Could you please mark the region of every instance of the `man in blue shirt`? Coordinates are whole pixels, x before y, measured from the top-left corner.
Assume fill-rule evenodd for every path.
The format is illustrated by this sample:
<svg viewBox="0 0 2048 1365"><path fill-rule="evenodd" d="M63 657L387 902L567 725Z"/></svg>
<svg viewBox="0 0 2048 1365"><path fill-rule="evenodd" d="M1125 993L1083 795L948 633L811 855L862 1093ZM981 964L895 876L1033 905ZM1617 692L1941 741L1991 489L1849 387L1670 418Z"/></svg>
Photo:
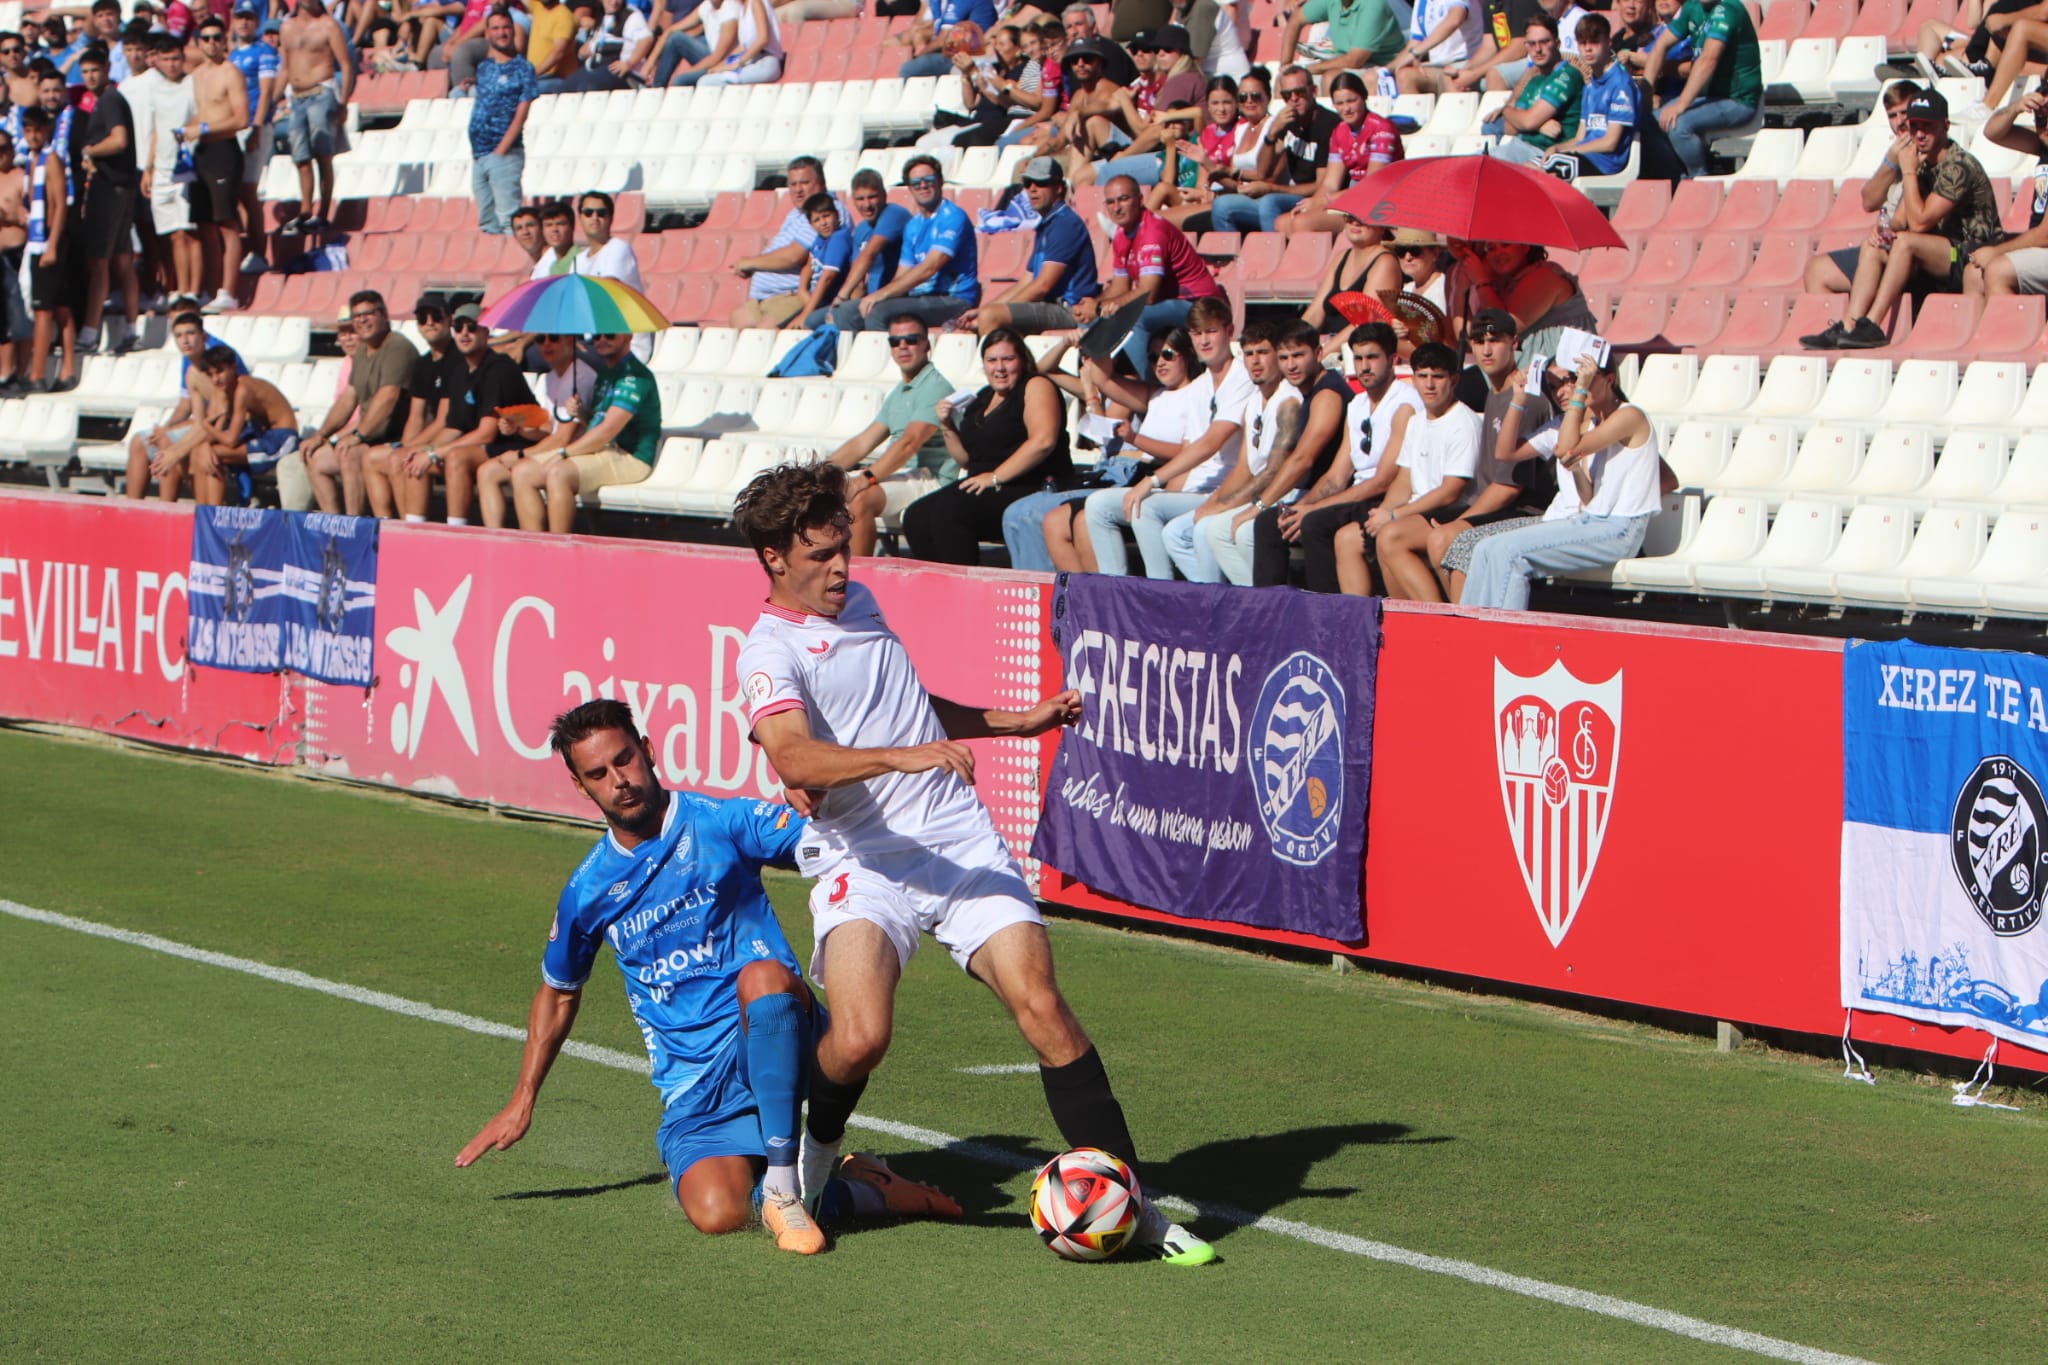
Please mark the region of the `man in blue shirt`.
<svg viewBox="0 0 2048 1365"><path fill-rule="evenodd" d="M1569 167L1571 174L1613 175L1625 171L1640 124L1640 93L1626 69L1612 60L1611 21L1603 14L1589 14L1578 21L1577 40L1586 78L1580 101L1580 129L1578 137L1554 147L1544 161L1545 169Z"/></svg>
<svg viewBox="0 0 2048 1365"><path fill-rule="evenodd" d="M984 335L1005 325L1026 333L1071 329L1094 321L1097 313L1097 299L1101 292L1093 240L1086 224L1067 202L1067 186L1059 159L1038 156L1025 163L1022 178L1025 193L1039 217L1025 278L961 320Z"/></svg>
<svg viewBox="0 0 2048 1365"><path fill-rule="evenodd" d="M934 327L971 311L980 300L976 236L968 214L945 196L943 174L936 158L922 153L906 162L904 176L915 208L903 230L899 268L894 278L855 301L842 302L833 309L833 321L842 331L885 330L892 317L913 315Z"/></svg>
<svg viewBox="0 0 2048 1365"><path fill-rule="evenodd" d="M798 1125L816 1008L760 879L763 865L793 863L808 826L787 806L667 792L656 778L650 748L623 702L602 699L585 703L556 718L549 739L580 789L601 811L609 829L571 876L559 899L529 1016L525 1048L512 1099L462 1150L455 1163L466 1168L489 1150L504 1151L526 1135L543 1079L567 1039L599 950L611 947L665 1107L657 1139L679 1202L700 1232L724 1233L746 1225L759 1178L761 1217L781 1249L808 1255L824 1250L824 1236L803 1205L797 1183ZM848 1157L819 1202L820 1215L927 1212L958 1216L960 1208L938 1192L896 1176L876 1157Z"/></svg>
<svg viewBox="0 0 2048 1365"><path fill-rule="evenodd" d="M485 22L486 58L477 68L469 138L472 151L472 191L477 204L482 232L502 236L509 231L511 214L520 207L524 158L523 127L539 88L534 68L519 51L517 28L508 13L492 13Z"/></svg>
<svg viewBox="0 0 2048 1365"><path fill-rule="evenodd" d="M910 218L909 209L888 202L886 188L878 171L862 167L853 178L849 195L856 219L851 232L852 263L839 295L842 300L853 300L892 281L899 269L904 233Z"/></svg>
<svg viewBox="0 0 2048 1365"><path fill-rule="evenodd" d="M249 125L242 133L243 170L240 196L246 241L250 249L240 265L241 273L259 273L268 267L259 249L264 240L263 213L259 193L260 182L274 152L276 98L282 72L281 53L261 34L263 12L256 0L236 0L232 16L232 45L229 58L247 82Z"/></svg>

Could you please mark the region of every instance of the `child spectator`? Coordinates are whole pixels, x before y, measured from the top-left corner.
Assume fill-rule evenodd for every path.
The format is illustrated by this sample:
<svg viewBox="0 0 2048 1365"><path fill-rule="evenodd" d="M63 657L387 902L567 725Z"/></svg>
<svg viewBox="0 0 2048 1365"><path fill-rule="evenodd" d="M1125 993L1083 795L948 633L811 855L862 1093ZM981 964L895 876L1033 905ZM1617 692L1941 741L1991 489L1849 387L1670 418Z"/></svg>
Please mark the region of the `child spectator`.
<svg viewBox="0 0 2048 1365"><path fill-rule="evenodd" d="M809 197L803 205L804 214L817 235L802 271L798 291L801 303L784 328L817 327L829 321L829 311L847 274L852 255L851 232L843 228L837 203L830 194L822 191Z"/></svg>

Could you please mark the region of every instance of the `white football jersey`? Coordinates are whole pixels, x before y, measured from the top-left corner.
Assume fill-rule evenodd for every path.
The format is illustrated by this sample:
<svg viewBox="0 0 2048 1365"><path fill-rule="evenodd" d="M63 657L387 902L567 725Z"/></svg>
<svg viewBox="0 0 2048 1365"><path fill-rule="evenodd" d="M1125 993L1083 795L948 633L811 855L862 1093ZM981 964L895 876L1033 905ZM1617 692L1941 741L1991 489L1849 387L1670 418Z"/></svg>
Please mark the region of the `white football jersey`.
<svg viewBox="0 0 2048 1365"><path fill-rule="evenodd" d="M787 710L804 710L814 738L850 748L908 747L947 738L902 642L887 625L871 592L859 583L849 583L845 607L837 618L799 614L768 603L747 637L737 665L750 723ZM994 832L993 821L970 787L950 772L938 769L912 774L887 774L828 792L809 826L824 850L819 862L806 855L801 866L814 875L845 856L940 843Z"/></svg>

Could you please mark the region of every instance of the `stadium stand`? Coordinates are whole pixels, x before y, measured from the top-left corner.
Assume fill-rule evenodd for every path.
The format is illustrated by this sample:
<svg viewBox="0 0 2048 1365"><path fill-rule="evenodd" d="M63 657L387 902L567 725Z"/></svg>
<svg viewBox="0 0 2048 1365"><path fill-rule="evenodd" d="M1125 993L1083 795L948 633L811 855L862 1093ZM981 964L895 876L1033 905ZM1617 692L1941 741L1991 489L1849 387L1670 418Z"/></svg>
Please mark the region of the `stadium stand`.
<svg viewBox="0 0 2048 1365"><path fill-rule="evenodd" d="M1804 292L1807 263L1872 232L1862 188L1893 145L1881 96L1903 74L1929 80L1953 109L1953 137L1990 176L2006 229L2024 230L2035 216L2038 160L1985 138L1982 77L1916 70L1911 54L1922 24L1956 22L1950 0L1780 0L1751 5L1765 90L1762 122L1716 141L1714 175L1652 179L1640 145L1621 174L1583 179L1579 187L1608 209L1623 247L1551 254L1577 281L1681 485L1635 558L1569 582L1573 602L1680 595L1959 615L2048 618L2042 527L2048 524L2048 319L2042 295L1925 294L1902 302L1882 348L1858 353L1812 352L1798 341L1842 317L1843 296ZM1032 147L919 145L960 103L953 76L897 76L905 18L855 17L788 24L782 78L771 83L543 94L525 123L524 199L533 204L600 189L617 197L612 234L630 244L651 300L674 323L649 356L664 411L659 456L644 483L603 489L587 504L635 529L709 530L750 474L786 458L815 458L870 422L896 378L883 334L848 334L829 376L772 378L802 331L734 331L723 324L747 290L732 265L770 241L788 208L778 187L794 155L818 156L835 195L863 168L879 171L892 204L910 205L902 168L913 155L937 156L951 197L971 216L1003 206ZM416 296L495 300L529 276L532 258L513 238L482 235L471 195L470 100L453 96L445 69L362 73L347 111L331 233L307 238L283 231L301 211L297 171L282 146L258 175L262 230L248 246L273 268L230 280L239 308L208 318L209 331L277 385L307 422L326 412L343 363L330 347L335 315L359 288L383 292L399 332L419 342L408 313ZM9 476L85 491L110 490L129 434L146 431L180 398L180 367L162 317L145 312L135 348L84 353L67 391L12 393L0 407L0 464ZM1237 318L1286 315L1311 300L1337 243L1331 235L1203 232L1189 232L1230 293ZM1373 97L1368 104L1403 130L1407 156L1486 152L1482 126L1510 99L1506 90ZM977 275L989 297L1029 271L1031 234L1014 232L981 236ZM971 333L935 333L934 364L958 388L983 381ZM1284 13L1276 0L1251 5L1251 58L1271 65L1280 53ZM1072 191L1106 279L1112 260L1100 185ZM5 0L0 29L42 8Z"/></svg>

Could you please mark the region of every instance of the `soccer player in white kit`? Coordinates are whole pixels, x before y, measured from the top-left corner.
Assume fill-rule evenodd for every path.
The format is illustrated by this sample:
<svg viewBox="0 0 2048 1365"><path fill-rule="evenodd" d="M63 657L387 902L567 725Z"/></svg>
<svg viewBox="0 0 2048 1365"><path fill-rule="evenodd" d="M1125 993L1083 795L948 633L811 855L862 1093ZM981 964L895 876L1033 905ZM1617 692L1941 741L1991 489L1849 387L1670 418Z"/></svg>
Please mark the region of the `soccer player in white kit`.
<svg viewBox="0 0 2048 1365"><path fill-rule="evenodd" d="M1032 736L1079 719L1080 694L1066 691L1025 711L981 710L929 695L868 589L850 582L850 523L841 468L823 464L779 467L755 478L736 500L734 517L770 576L770 595L739 656L738 668L753 733L796 801L815 809L797 855L800 871L818 879L810 898L816 941L810 973L828 992L832 1023L818 1042L800 1161L807 1196L828 1177L867 1077L882 1061L891 1037L895 988L923 933L930 933L1007 1007L1036 1055L1052 1118L1068 1145L1100 1147L1137 1168L1135 1147L1097 1051L1058 990L1048 938L1034 897L985 808L972 792L974 759L963 740L991 736ZM1215 1260L1214 1249L1147 1203L1134 1244L1170 1263L1197 1266Z"/></svg>

